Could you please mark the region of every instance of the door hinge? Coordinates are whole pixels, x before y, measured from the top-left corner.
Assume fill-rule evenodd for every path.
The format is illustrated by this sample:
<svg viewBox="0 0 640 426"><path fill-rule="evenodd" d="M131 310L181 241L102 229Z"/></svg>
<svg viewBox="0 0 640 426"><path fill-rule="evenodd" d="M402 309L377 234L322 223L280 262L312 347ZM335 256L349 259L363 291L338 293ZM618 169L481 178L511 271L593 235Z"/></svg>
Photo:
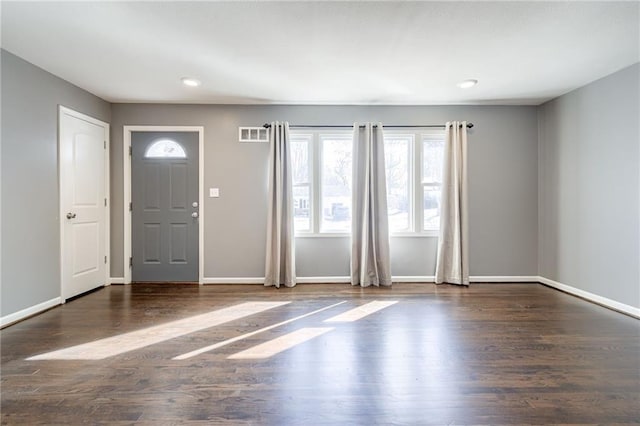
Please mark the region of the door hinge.
<svg viewBox="0 0 640 426"><path fill-rule="evenodd" d="M107 198L105 198L104 201L104 205L106 208L107 204Z"/></svg>
<svg viewBox="0 0 640 426"><path fill-rule="evenodd" d="M104 148L105 150L107 146L107 142L105 141L104 141Z"/></svg>
<svg viewBox="0 0 640 426"><path fill-rule="evenodd" d="M104 258L104 262L106 265L107 261L107 256L105 256Z"/></svg>
<svg viewBox="0 0 640 426"><path fill-rule="evenodd" d="M129 266L132 267L133 265L133 257L130 257L129 260Z"/></svg>
<svg viewBox="0 0 640 426"><path fill-rule="evenodd" d="M129 155L132 156L132 146L129 146Z"/></svg>
<svg viewBox="0 0 640 426"><path fill-rule="evenodd" d="M132 211L132 202L130 202L129 205L129 211Z"/></svg>

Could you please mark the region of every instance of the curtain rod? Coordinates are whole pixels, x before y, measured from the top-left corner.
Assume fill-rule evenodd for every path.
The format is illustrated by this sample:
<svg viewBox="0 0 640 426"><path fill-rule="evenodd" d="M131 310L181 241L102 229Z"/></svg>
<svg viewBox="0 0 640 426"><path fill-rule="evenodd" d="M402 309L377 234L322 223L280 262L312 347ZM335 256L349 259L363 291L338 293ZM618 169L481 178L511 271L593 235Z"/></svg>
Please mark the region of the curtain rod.
<svg viewBox="0 0 640 426"><path fill-rule="evenodd" d="M289 128L353 128L353 125L290 125ZM384 125L383 128L441 128L445 127L445 124L441 124L437 125ZM474 127L474 125L472 122L467 123L467 128L470 129ZM266 123L262 126L265 128L270 128L272 124ZM360 127L364 127L362 124ZM378 125L374 125L375 128Z"/></svg>

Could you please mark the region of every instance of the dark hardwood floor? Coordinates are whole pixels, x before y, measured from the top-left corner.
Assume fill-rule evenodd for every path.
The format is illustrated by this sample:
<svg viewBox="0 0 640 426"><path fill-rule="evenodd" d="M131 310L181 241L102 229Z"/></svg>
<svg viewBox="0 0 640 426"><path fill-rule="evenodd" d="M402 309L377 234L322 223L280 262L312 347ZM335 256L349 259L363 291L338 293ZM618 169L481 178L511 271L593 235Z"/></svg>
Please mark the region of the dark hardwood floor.
<svg viewBox="0 0 640 426"><path fill-rule="evenodd" d="M392 289L354 288L347 284L323 285L279 289L256 286L137 285L107 287L0 331L2 424L206 424L304 425L533 424L628 424L640 422L640 321L538 284L479 284L466 288L425 284L395 284ZM175 357L297 317L301 318L183 359ZM338 315L351 310L353 321L339 321ZM271 354L277 344L286 350Z"/></svg>

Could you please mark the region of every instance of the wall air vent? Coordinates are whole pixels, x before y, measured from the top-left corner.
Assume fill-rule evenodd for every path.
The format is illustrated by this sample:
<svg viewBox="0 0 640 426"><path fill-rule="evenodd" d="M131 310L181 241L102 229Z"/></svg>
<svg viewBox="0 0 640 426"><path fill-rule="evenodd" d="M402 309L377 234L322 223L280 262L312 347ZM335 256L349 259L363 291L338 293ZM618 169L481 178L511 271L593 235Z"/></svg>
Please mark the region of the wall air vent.
<svg viewBox="0 0 640 426"><path fill-rule="evenodd" d="M269 142L269 136L268 129L261 127L239 127L239 142Z"/></svg>

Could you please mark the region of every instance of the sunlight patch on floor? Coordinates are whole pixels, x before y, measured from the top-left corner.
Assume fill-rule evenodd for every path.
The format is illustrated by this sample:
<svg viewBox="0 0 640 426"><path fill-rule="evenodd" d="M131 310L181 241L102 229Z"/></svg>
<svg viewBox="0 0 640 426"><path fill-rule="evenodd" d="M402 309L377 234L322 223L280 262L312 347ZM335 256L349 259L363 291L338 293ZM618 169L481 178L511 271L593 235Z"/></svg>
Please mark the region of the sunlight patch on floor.
<svg viewBox="0 0 640 426"><path fill-rule="evenodd" d="M301 319L346 303L346 301L342 301L319 309L278 323L238 336L211 345L174 357L173 360L182 360L194 357L203 353L208 352L227 345L275 328Z"/></svg>
<svg viewBox="0 0 640 426"><path fill-rule="evenodd" d="M374 301L355 308L348 311L325 320L324 322L353 322L361 319L369 315L393 305L399 302L397 301Z"/></svg>
<svg viewBox="0 0 640 426"><path fill-rule="evenodd" d="M279 353L333 330L333 328L303 328L282 336L229 356L228 359L262 359L271 357Z"/></svg>
<svg viewBox="0 0 640 426"><path fill-rule="evenodd" d="M28 358L28 360L99 360L155 344L251 315L291 303L289 302L247 302L241 304L186 318L151 327L138 330L59 350L46 353Z"/></svg>

